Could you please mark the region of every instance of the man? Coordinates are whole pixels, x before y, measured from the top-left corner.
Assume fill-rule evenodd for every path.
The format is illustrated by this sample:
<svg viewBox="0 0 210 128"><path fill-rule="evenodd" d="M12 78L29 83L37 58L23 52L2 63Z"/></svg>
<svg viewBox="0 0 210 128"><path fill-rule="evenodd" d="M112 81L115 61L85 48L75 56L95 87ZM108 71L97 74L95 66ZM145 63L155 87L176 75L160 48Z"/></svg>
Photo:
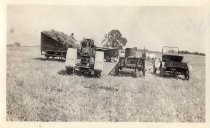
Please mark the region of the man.
<svg viewBox="0 0 210 128"><path fill-rule="evenodd" d="M78 41L74 38L74 34L73 32L70 36L70 40L76 42Z"/></svg>
<svg viewBox="0 0 210 128"><path fill-rule="evenodd" d="M77 41L74 37L74 33L73 32L70 36L70 40L67 45L67 47L73 47L74 45Z"/></svg>

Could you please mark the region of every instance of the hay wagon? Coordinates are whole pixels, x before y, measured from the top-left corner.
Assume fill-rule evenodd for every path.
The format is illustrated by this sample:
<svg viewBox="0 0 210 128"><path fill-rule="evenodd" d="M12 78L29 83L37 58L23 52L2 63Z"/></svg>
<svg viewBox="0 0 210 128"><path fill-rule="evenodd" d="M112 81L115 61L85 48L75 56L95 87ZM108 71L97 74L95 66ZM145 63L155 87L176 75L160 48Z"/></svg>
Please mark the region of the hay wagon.
<svg viewBox="0 0 210 128"><path fill-rule="evenodd" d="M67 53L68 46L60 41L53 38L49 35L43 32L41 32L41 55L43 55L47 58L45 59L49 59L51 56L54 60L55 57L64 58L65 60L66 56L66 51Z"/></svg>

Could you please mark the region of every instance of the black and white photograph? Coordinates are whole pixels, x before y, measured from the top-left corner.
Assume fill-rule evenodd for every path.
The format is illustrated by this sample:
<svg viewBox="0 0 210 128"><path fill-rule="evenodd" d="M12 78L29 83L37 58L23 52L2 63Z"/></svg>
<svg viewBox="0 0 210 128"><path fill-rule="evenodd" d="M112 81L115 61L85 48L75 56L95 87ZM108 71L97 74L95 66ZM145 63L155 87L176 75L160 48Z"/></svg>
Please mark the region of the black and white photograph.
<svg viewBox="0 0 210 128"><path fill-rule="evenodd" d="M46 5L8 4L6 8L6 122L54 122L120 122L193 123L206 123L206 117L206 46L205 44L207 24L207 9L202 6L139 6L117 5L113 6L93 5Z"/></svg>

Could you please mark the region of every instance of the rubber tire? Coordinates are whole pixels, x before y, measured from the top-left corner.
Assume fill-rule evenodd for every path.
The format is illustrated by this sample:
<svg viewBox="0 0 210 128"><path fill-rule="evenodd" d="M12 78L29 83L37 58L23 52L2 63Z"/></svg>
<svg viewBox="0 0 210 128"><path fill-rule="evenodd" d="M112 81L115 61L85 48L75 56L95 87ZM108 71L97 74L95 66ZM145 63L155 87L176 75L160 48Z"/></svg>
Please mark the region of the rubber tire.
<svg viewBox="0 0 210 128"><path fill-rule="evenodd" d="M160 67L159 71L160 69L160 76L163 77L164 76L162 67Z"/></svg>
<svg viewBox="0 0 210 128"><path fill-rule="evenodd" d="M178 78L178 72L175 71L174 74L174 76L177 80Z"/></svg>

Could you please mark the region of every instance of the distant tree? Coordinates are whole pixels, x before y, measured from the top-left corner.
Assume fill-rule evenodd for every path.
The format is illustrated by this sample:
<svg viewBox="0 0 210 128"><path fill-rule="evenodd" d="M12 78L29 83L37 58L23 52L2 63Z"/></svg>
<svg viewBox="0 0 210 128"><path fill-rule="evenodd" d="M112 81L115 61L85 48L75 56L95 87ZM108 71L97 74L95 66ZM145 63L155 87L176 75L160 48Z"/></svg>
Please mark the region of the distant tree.
<svg viewBox="0 0 210 128"><path fill-rule="evenodd" d="M10 33L14 33L15 31L14 27L13 29L12 27L10 30Z"/></svg>
<svg viewBox="0 0 210 128"><path fill-rule="evenodd" d="M196 52L192 52L185 50L181 51L178 52L181 54L186 54L199 55L205 56L205 53Z"/></svg>
<svg viewBox="0 0 210 128"><path fill-rule="evenodd" d="M14 45L18 47L20 46L20 42L15 42Z"/></svg>
<svg viewBox="0 0 210 128"><path fill-rule="evenodd" d="M105 47L115 47L122 48L126 45L127 41L127 39L122 37L122 35L120 31L118 30L112 30L107 34L105 34L105 36L102 42L104 48Z"/></svg>

